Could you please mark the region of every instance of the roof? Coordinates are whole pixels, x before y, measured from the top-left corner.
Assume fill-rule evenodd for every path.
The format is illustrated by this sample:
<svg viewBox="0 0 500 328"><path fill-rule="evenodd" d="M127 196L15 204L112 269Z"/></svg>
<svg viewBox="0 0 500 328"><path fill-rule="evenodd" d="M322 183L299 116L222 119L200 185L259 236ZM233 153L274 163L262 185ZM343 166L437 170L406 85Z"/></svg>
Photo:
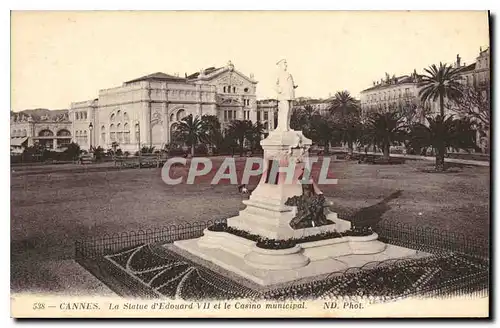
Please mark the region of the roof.
<svg viewBox="0 0 500 328"><path fill-rule="evenodd" d="M207 75L222 68L222 67L217 68L215 67L210 67L203 70L205 75ZM187 79L195 79L199 77L200 72L195 72L197 73L193 73L187 76Z"/></svg>
<svg viewBox="0 0 500 328"><path fill-rule="evenodd" d="M475 70L476 63L474 63L469 65L468 65L460 68L460 73L463 73Z"/></svg>
<svg viewBox="0 0 500 328"><path fill-rule="evenodd" d="M371 91L372 90L377 89L381 89L392 86L407 83L416 83L413 77L408 75L403 75L395 78L397 82L393 83L388 83L378 84L362 91L361 92ZM417 74L417 77L419 77L422 75Z"/></svg>
<svg viewBox="0 0 500 328"><path fill-rule="evenodd" d="M187 79L171 75L161 72L157 72L144 76L125 82L126 84L131 83L142 81L158 80L161 81L184 81Z"/></svg>
<svg viewBox="0 0 500 328"><path fill-rule="evenodd" d="M17 112L11 111L11 117L16 115L19 119L24 116L31 117L33 122L44 121L68 121L68 109L64 109L52 110L44 108L39 108L35 109L29 109Z"/></svg>
<svg viewBox="0 0 500 328"><path fill-rule="evenodd" d="M12 139L11 137L11 146L22 146L22 144L29 138L27 137L20 137L22 138L17 137L13 137Z"/></svg>

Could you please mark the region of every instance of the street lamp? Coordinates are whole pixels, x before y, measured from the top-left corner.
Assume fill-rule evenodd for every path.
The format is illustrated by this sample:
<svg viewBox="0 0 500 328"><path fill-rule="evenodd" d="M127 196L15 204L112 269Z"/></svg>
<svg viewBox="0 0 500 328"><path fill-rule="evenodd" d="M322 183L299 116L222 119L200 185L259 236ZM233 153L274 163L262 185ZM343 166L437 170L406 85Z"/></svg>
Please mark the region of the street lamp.
<svg viewBox="0 0 500 328"><path fill-rule="evenodd" d="M138 144L138 148L139 164L139 169L141 165L141 158L140 135L140 125L138 120L135 126L136 136Z"/></svg>
<svg viewBox="0 0 500 328"><path fill-rule="evenodd" d="M90 144L90 148L88 149L92 150L92 134L93 126L92 122L90 122L89 127L89 132Z"/></svg>

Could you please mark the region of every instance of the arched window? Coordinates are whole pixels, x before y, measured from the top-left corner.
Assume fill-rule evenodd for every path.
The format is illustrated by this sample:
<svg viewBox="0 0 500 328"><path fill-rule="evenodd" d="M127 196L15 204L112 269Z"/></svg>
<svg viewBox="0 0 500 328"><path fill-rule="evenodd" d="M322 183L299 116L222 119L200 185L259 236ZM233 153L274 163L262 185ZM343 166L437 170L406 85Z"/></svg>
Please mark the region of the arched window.
<svg viewBox="0 0 500 328"><path fill-rule="evenodd" d="M118 123L116 129L117 133L116 131L117 138L116 138L118 143L122 143L123 141L122 137L123 135L121 123Z"/></svg>
<svg viewBox="0 0 500 328"><path fill-rule="evenodd" d="M57 136L63 136L67 137L72 135L71 134L68 130L64 129L62 129L57 132Z"/></svg>
<svg viewBox="0 0 500 328"><path fill-rule="evenodd" d="M85 111L84 113L83 111L84 119L87 119L87 112Z"/></svg>
<svg viewBox="0 0 500 328"><path fill-rule="evenodd" d="M176 118L177 121L179 121L183 119L186 115L186 114L184 109L180 109L177 113Z"/></svg>
<svg viewBox="0 0 500 328"><path fill-rule="evenodd" d="M233 87L233 93L236 93L236 87Z"/></svg>
<svg viewBox="0 0 500 328"><path fill-rule="evenodd" d="M46 137L50 136L54 136L53 132L47 129L46 129L44 130L43 130L39 132L39 136Z"/></svg>
<svg viewBox="0 0 500 328"><path fill-rule="evenodd" d="M135 126L135 139L137 143L140 143L140 127L138 123Z"/></svg>
<svg viewBox="0 0 500 328"><path fill-rule="evenodd" d="M106 144L106 134L105 127L103 124L101 127L101 139L103 144Z"/></svg>
<svg viewBox="0 0 500 328"><path fill-rule="evenodd" d="M83 132L84 136L83 139L84 143L87 143L88 141L87 130L84 130Z"/></svg>
<svg viewBox="0 0 500 328"><path fill-rule="evenodd" d="M124 143L129 144L130 142L130 128L128 123L125 123L123 129L123 137Z"/></svg>
<svg viewBox="0 0 500 328"><path fill-rule="evenodd" d="M129 121L129 117L127 112L125 112L124 111L123 116L124 121Z"/></svg>
<svg viewBox="0 0 500 328"><path fill-rule="evenodd" d="M111 124L110 127L110 142L112 142L116 141L116 135L115 128L114 124Z"/></svg>
<svg viewBox="0 0 500 328"><path fill-rule="evenodd" d="M231 86L228 86L227 89L227 93L231 93Z"/></svg>
<svg viewBox="0 0 500 328"><path fill-rule="evenodd" d="M22 132L22 136L25 137L27 136L27 131L25 128Z"/></svg>
<svg viewBox="0 0 500 328"><path fill-rule="evenodd" d="M223 87L223 92L226 93L226 86Z"/></svg>
<svg viewBox="0 0 500 328"><path fill-rule="evenodd" d="M114 122L115 120L115 114L113 114L115 113L111 114L110 119L111 122Z"/></svg>
<svg viewBox="0 0 500 328"><path fill-rule="evenodd" d="M121 112L119 109L116 114L116 119L119 120L121 119Z"/></svg>
<svg viewBox="0 0 500 328"><path fill-rule="evenodd" d="M175 120L175 116L173 112L170 116L170 122L176 121Z"/></svg>

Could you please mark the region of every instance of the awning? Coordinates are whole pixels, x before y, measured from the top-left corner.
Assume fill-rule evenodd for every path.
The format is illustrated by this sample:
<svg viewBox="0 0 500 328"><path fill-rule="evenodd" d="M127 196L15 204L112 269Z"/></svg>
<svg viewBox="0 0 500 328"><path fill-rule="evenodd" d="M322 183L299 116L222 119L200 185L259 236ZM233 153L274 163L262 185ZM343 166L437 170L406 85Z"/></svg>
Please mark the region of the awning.
<svg viewBox="0 0 500 328"><path fill-rule="evenodd" d="M27 137L14 137L16 138L11 138L11 146L22 146L22 144L29 138Z"/></svg>

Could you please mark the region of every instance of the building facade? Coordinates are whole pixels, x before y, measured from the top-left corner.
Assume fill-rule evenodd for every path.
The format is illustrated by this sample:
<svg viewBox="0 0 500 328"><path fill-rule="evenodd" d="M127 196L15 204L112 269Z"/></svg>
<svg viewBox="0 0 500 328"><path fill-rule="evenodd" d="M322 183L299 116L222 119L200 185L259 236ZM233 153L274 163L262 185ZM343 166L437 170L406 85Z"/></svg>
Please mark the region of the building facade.
<svg viewBox="0 0 500 328"><path fill-rule="evenodd" d="M73 139L71 131L71 122L69 121L68 110L59 110L51 111L47 109L38 109L34 110L29 110L18 113L11 113L10 122L11 144L11 153L21 153L24 148L31 146L37 143L50 150L57 151L63 151Z"/></svg>
<svg viewBox="0 0 500 328"><path fill-rule="evenodd" d="M385 111L391 109L403 110L408 109L415 109L414 120L423 122L427 114L434 115L440 113L439 101L427 101L425 104L420 101L419 93L420 89L418 86L422 76L414 70L413 73L396 77L394 74L391 78L386 72L385 78L380 79L380 81L374 81L372 87L362 91L360 97L362 114L365 118L370 112ZM470 64L462 63L460 56L458 54L453 66L460 69L461 78L460 83L470 86L481 87L485 88L484 93L489 95L489 48L483 51L480 47L480 53L475 63ZM444 115L455 114L452 108L446 106Z"/></svg>
<svg viewBox="0 0 500 328"><path fill-rule="evenodd" d="M97 98L85 101L72 103L69 112L69 118L72 123L71 129L75 140L81 147L100 146L106 149L116 142L123 151L135 151L143 145L152 146L159 150L172 141L173 124L189 114L194 116L211 115L217 116L223 129L234 119L257 121L256 82L252 74L248 77L236 69L230 61L226 66L217 68L211 67L185 77L174 76L163 73L155 73L129 81L118 87L100 90Z"/></svg>

